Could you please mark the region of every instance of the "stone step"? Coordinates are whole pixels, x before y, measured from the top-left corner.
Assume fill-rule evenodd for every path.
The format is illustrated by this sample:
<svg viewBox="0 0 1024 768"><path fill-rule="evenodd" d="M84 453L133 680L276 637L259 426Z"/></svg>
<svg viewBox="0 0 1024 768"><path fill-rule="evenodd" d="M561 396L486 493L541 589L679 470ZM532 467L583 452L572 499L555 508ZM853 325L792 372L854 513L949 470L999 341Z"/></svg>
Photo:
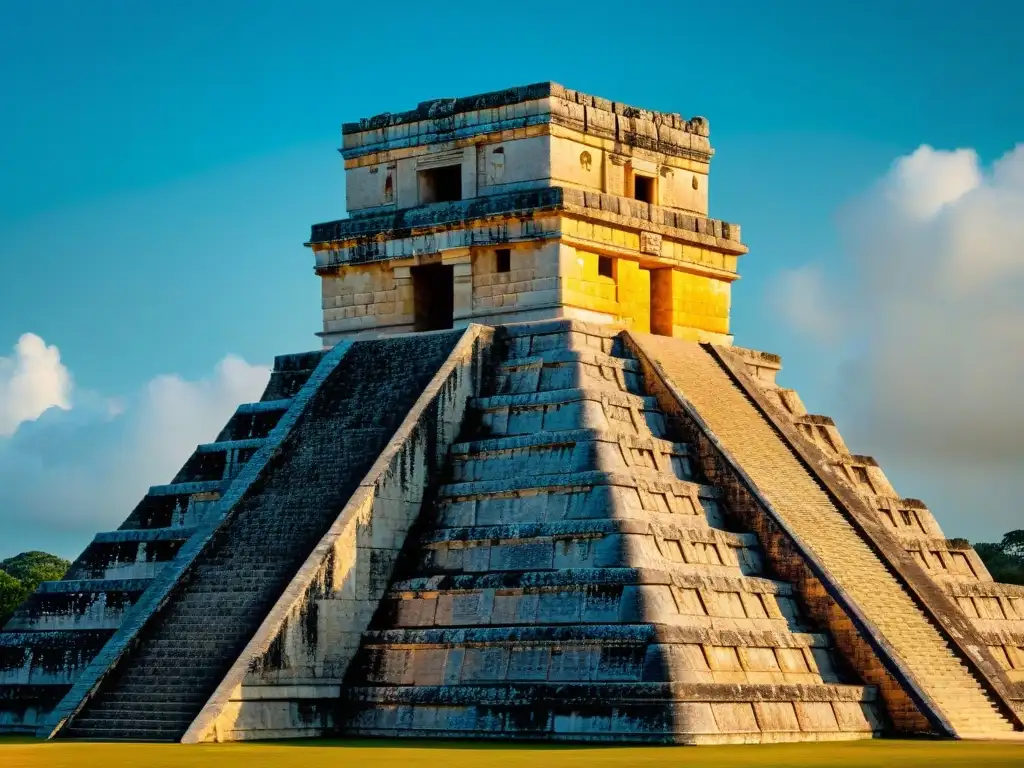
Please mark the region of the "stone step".
<svg viewBox="0 0 1024 768"><path fill-rule="evenodd" d="M693 480L694 472L686 445L650 437L629 436L595 429L579 429L457 443L451 450L450 481L455 482L532 477L596 470L605 471L637 472L656 476L663 473L676 479Z"/></svg>
<svg viewBox="0 0 1024 768"><path fill-rule="evenodd" d="M168 704L167 697L160 694L154 694L135 692L109 691L102 694L102 700L105 706L122 707L127 707L135 705L143 706L147 705L172 706L178 707L184 710L191 706L192 702L201 701L201 695L194 692L188 696L186 700L174 700Z"/></svg>
<svg viewBox="0 0 1024 768"><path fill-rule="evenodd" d="M708 528L686 528L637 520L603 520L458 528L437 528L422 538L413 560L418 573L422 575L444 572L468 572L472 573L561 569L626 567L663 567L726 575L763 573L763 564L755 536L742 537Z"/></svg>
<svg viewBox="0 0 1024 768"><path fill-rule="evenodd" d="M471 399L467 423L470 429L476 429L481 437L525 435L539 432L594 428L626 434L665 437L665 422L654 398L619 392L603 392L599 390L576 388L515 395L498 395Z"/></svg>
<svg viewBox="0 0 1024 768"><path fill-rule="evenodd" d="M153 720L130 716L122 718L76 718L73 725L66 727L61 734L61 738L97 740L101 741L116 740L163 742L179 741L188 725L188 721L156 719Z"/></svg>

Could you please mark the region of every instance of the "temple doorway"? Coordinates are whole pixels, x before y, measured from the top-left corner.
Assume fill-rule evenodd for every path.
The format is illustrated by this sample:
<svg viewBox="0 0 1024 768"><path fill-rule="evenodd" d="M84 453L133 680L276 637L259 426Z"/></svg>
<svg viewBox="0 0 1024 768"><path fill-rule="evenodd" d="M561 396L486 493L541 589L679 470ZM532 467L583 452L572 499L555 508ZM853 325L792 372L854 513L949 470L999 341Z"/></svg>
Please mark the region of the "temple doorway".
<svg viewBox="0 0 1024 768"><path fill-rule="evenodd" d="M414 331L426 331L448 329L453 328L454 294L454 268L448 265L431 264L411 268L414 306Z"/></svg>

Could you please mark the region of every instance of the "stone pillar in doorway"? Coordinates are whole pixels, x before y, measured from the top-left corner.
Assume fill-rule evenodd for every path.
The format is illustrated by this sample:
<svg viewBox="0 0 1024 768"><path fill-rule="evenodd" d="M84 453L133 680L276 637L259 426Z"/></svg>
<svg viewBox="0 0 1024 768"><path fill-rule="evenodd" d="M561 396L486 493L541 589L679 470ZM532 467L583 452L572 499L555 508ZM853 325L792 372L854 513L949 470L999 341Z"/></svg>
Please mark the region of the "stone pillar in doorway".
<svg viewBox="0 0 1024 768"><path fill-rule="evenodd" d="M472 265L470 249L466 247L441 250L442 264L453 266L453 328L464 328L470 324L473 312L473 302Z"/></svg>

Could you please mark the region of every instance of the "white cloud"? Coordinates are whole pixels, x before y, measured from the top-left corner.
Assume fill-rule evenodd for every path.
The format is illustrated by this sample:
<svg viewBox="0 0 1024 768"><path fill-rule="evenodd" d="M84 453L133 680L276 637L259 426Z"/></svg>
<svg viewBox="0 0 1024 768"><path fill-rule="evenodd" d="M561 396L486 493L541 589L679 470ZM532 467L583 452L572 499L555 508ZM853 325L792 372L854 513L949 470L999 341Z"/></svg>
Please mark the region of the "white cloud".
<svg viewBox="0 0 1024 768"><path fill-rule="evenodd" d="M796 269L783 271L773 279L769 292L769 303L776 313L794 327L819 341L828 342L835 338L841 327L841 319L836 307L826 303L826 284L823 271L818 265L806 265Z"/></svg>
<svg viewBox="0 0 1024 768"><path fill-rule="evenodd" d="M0 558L27 549L44 549L73 558L97 531L117 528L151 485L169 482L198 443L213 441L238 404L258 399L269 378L269 369L229 355L219 362L209 376L190 381L175 375L159 375L131 397L115 400L86 392L71 392L70 378L62 367L67 383L58 406L66 410L50 410L24 420L0 445ZM34 337L29 349L48 349L53 360L59 360L58 351ZM52 397L34 401L38 403L58 400Z"/></svg>
<svg viewBox="0 0 1024 768"><path fill-rule="evenodd" d="M12 435L21 423L35 420L51 406L67 410L70 406L71 377L65 366L61 363L59 350L54 346L48 346L38 335L27 333L22 335L15 346L11 357L0 357L0 438Z"/></svg>
<svg viewBox="0 0 1024 768"><path fill-rule="evenodd" d="M841 220L846 247L844 267L855 277L850 281L795 286L817 291L816 305L829 308L841 300L845 312L831 315L841 337L863 352L842 369L843 421L852 450L878 455L888 472L919 482L930 476L927 487L896 487L907 496L924 496L932 486L940 497L928 500L946 527L970 536L977 527L1009 525L1021 512L1006 509L1006 500L1024 494L1022 472L1006 472L1024 462L1024 147L1020 145L986 171L972 150L941 151L925 146L898 161L873 188L844 211ZM788 314L797 327L807 330L806 318ZM969 508L951 506L970 498Z"/></svg>

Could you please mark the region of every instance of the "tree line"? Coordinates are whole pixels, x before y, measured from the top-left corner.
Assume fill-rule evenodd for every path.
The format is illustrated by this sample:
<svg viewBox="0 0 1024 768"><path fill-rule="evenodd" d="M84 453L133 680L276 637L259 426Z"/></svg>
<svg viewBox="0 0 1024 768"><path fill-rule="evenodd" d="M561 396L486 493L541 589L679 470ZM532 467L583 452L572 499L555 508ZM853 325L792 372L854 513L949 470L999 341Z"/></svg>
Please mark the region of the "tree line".
<svg viewBox="0 0 1024 768"><path fill-rule="evenodd" d="M0 562L0 628L4 625L14 611L36 588L40 582L58 580L62 578L70 566L70 562L51 554L37 551L25 552Z"/></svg>

